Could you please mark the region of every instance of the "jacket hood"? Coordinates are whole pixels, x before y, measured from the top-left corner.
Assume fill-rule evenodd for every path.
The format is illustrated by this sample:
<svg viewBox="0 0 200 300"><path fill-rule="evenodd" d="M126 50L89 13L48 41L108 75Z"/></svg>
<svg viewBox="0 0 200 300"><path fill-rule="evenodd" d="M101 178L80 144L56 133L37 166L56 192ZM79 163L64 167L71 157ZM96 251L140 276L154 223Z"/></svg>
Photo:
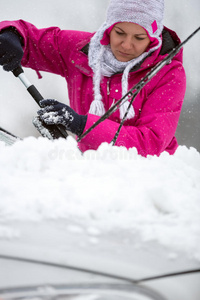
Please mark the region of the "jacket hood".
<svg viewBox="0 0 200 300"><path fill-rule="evenodd" d="M172 49L181 43L181 41L177 34L173 31L170 29L166 27L164 27L164 29L162 33L162 37L163 41L161 49L159 54L161 55L165 55L169 53ZM182 55L180 58L180 55L176 55L178 56L175 56L178 61L179 59L182 63Z"/></svg>

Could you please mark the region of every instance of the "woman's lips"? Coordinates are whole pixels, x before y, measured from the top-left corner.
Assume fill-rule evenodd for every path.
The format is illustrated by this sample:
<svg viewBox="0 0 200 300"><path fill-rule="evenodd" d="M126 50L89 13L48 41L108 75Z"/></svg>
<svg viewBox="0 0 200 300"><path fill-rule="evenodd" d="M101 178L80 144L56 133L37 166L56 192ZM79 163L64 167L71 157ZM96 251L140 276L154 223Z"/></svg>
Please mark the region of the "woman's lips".
<svg viewBox="0 0 200 300"><path fill-rule="evenodd" d="M118 51L120 55L125 56L130 56L130 54L119 51Z"/></svg>

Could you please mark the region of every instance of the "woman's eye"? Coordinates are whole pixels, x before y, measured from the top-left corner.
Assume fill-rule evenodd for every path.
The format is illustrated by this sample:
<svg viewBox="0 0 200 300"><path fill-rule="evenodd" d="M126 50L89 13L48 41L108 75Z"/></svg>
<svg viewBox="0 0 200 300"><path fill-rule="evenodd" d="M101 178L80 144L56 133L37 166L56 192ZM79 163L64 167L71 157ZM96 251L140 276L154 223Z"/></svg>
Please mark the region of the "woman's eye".
<svg viewBox="0 0 200 300"><path fill-rule="evenodd" d="M136 37L136 39L141 41L145 39L141 37Z"/></svg>
<svg viewBox="0 0 200 300"><path fill-rule="evenodd" d="M118 35L123 35L123 32L115 31Z"/></svg>

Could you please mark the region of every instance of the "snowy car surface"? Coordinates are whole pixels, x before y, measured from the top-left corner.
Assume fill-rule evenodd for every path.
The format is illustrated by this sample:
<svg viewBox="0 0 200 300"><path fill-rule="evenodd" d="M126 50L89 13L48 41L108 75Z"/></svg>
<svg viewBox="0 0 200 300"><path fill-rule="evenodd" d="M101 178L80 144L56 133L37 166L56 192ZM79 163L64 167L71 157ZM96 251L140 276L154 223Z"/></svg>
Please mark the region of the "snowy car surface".
<svg viewBox="0 0 200 300"><path fill-rule="evenodd" d="M200 267L195 260L189 260L181 253L175 257L169 255L168 249L152 242L139 245L137 235L131 235L127 232L113 232L99 236L93 227L84 233L77 224L69 224L64 221L55 222L47 221L45 222L14 222L9 224L9 228L5 228L4 237L0 241L0 299L78 299L83 300L100 299L105 300L109 299L162 300L199 300L200 292ZM13 231L9 232L10 227ZM7 238L5 233L7 229ZM134 242L136 247L132 246Z"/></svg>
<svg viewBox="0 0 200 300"><path fill-rule="evenodd" d="M21 141L16 141L8 146L5 141L0 142L0 177L0 300L23 299L23 300L44 299L105 300L109 299L122 300L130 299L139 300L200 300L200 223L199 219L200 211L199 193L200 189L200 154L193 148L179 147L174 156L164 153L159 157L150 157L144 158L138 155L136 149L127 149L104 144L96 151L88 151L83 156L78 149L76 141L72 138L50 141L46 139L30 137Z"/></svg>

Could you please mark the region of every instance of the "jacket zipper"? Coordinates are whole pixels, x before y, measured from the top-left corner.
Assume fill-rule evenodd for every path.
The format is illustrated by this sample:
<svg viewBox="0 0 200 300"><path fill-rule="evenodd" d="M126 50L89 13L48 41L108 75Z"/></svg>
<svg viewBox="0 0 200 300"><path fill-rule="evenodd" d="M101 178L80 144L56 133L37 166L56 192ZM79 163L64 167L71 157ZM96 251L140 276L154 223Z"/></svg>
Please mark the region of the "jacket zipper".
<svg viewBox="0 0 200 300"><path fill-rule="evenodd" d="M107 96L111 95L110 94L110 79L108 79L107 82ZM111 108L114 104L115 103L115 99L113 99L113 101L109 108ZM109 96L108 98L108 104L109 102Z"/></svg>
<svg viewBox="0 0 200 300"><path fill-rule="evenodd" d="M108 78L107 85L107 96L111 95L110 94L110 80Z"/></svg>

